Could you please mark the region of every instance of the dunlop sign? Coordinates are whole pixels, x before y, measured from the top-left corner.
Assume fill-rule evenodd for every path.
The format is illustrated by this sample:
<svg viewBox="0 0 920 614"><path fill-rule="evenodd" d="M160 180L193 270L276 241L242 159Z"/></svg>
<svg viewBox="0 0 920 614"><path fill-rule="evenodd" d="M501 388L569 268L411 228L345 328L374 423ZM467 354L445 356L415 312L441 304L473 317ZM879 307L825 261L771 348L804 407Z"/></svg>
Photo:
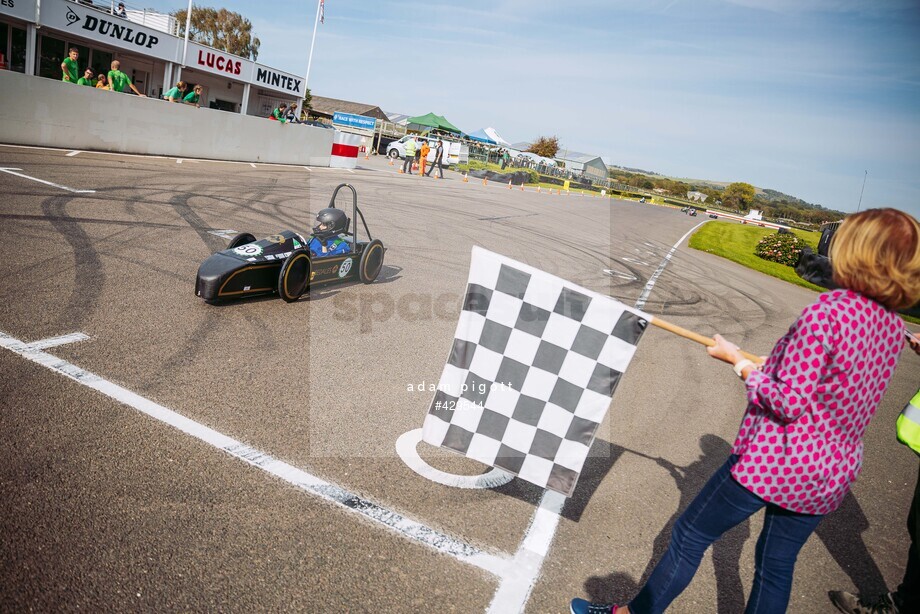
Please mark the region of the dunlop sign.
<svg viewBox="0 0 920 614"><path fill-rule="evenodd" d="M158 31L110 14L85 8L75 3L62 0L43 0L40 18L42 25L69 32L74 36L88 39L168 60L175 60L178 47L178 39Z"/></svg>

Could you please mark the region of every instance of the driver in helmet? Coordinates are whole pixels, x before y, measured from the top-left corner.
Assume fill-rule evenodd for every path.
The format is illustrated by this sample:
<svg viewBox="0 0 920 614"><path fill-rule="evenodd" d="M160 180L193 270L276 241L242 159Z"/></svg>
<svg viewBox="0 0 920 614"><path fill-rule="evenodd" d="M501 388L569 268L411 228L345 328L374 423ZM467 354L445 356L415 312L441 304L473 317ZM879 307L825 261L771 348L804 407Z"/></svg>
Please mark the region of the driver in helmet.
<svg viewBox="0 0 920 614"><path fill-rule="evenodd" d="M316 218L317 224L313 229L313 234L308 244L312 257L321 257L345 254L351 252L351 244L342 237L348 227L348 218L342 210L335 208L326 208L319 211Z"/></svg>

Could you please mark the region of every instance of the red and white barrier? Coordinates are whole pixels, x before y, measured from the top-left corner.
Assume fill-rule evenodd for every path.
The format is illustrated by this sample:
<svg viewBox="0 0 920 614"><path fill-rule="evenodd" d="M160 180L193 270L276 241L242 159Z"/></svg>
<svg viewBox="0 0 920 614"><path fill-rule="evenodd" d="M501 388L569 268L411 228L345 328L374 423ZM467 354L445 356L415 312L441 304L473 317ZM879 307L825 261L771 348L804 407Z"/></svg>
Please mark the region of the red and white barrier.
<svg viewBox="0 0 920 614"><path fill-rule="evenodd" d="M351 169L356 168L358 155L362 137L358 135L340 131L336 131L333 142L332 147L330 163L330 167L339 168L347 168Z"/></svg>

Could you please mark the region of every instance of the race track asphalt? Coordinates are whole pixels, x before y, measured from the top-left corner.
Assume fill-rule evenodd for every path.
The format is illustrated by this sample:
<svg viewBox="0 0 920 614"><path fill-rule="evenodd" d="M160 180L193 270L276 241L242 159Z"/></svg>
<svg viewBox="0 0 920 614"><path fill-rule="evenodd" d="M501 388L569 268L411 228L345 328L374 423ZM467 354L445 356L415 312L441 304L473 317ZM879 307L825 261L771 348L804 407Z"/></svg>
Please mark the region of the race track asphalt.
<svg viewBox="0 0 920 614"><path fill-rule="evenodd" d="M434 483L410 470L395 452L398 437L421 426L432 394L414 389L437 382L452 339L472 245L480 245L633 305L670 249L700 222L673 209L623 201L512 190L448 172L444 180L401 175L383 159L361 160L356 171L185 160L0 146L0 165L84 194L0 172L1 332L27 343L75 332L89 337L45 352L229 437L450 538L501 558L516 553L543 492L519 479L490 490L455 489ZM0 348L0 611L136 611L485 612L501 583L497 577L355 514L7 349ZM651 327L615 397L574 496L567 502L525 610L537 613L566 613L571 596L624 600L632 596L666 546L669 526L728 453L744 406L743 387L727 366L709 359L701 346ZM917 457L894 441L894 419L920 382L920 358L906 353L867 435L864 473L841 509L827 518L800 554L790 612L831 612L827 590L895 588L907 557L906 515L917 472ZM306 233L337 184L353 184L372 234L388 247L378 282L320 289L292 305L271 297L212 307L193 295L197 265L228 242L216 231L247 231L261 238L287 228ZM816 294L687 247L683 240L649 293L645 311L702 334L720 333L752 352L763 355ZM753 575L753 549L761 524L757 515L719 541L671 612L741 612ZM430 465L451 474L476 475L485 467L422 444L417 450Z"/></svg>

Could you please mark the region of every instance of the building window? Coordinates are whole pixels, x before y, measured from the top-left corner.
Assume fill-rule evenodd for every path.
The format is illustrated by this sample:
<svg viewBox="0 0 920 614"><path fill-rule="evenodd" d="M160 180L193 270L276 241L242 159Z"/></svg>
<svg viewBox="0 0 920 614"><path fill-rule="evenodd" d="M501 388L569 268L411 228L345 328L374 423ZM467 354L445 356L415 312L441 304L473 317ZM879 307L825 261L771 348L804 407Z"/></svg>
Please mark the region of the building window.
<svg viewBox="0 0 920 614"><path fill-rule="evenodd" d="M4 69L24 73L25 71L26 31L11 25L0 23L0 69Z"/></svg>
<svg viewBox="0 0 920 614"><path fill-rule="evenodd" d="M10 54L7 61L11 70L16 72L25 73L26 69L27 40L26 30L11 26L10 49Z"/></svg>
<svg viewBox="0 0 920 614"><path fill-rule="evenodd" d="M94 70L97 75L101 73L106 74L110 71L113 58L113 54L109 52L93 49L91 52L90 65Z"/></svg>
<svg viewBox="0 0 920 614"><path fill-rule="evenodd" d="M48 36L42 36L40 46L38 74L39 76L58 80L62 80L62 73L61 64L66 56L65 41Z"/></svg>
<svg viewBox="0 0 920 614"><path fill-rule="evenodd" d="M0 57L0 68L7 69L9 64L10 47L10 38L9 34L10 26L0 23Z"/></svg>

